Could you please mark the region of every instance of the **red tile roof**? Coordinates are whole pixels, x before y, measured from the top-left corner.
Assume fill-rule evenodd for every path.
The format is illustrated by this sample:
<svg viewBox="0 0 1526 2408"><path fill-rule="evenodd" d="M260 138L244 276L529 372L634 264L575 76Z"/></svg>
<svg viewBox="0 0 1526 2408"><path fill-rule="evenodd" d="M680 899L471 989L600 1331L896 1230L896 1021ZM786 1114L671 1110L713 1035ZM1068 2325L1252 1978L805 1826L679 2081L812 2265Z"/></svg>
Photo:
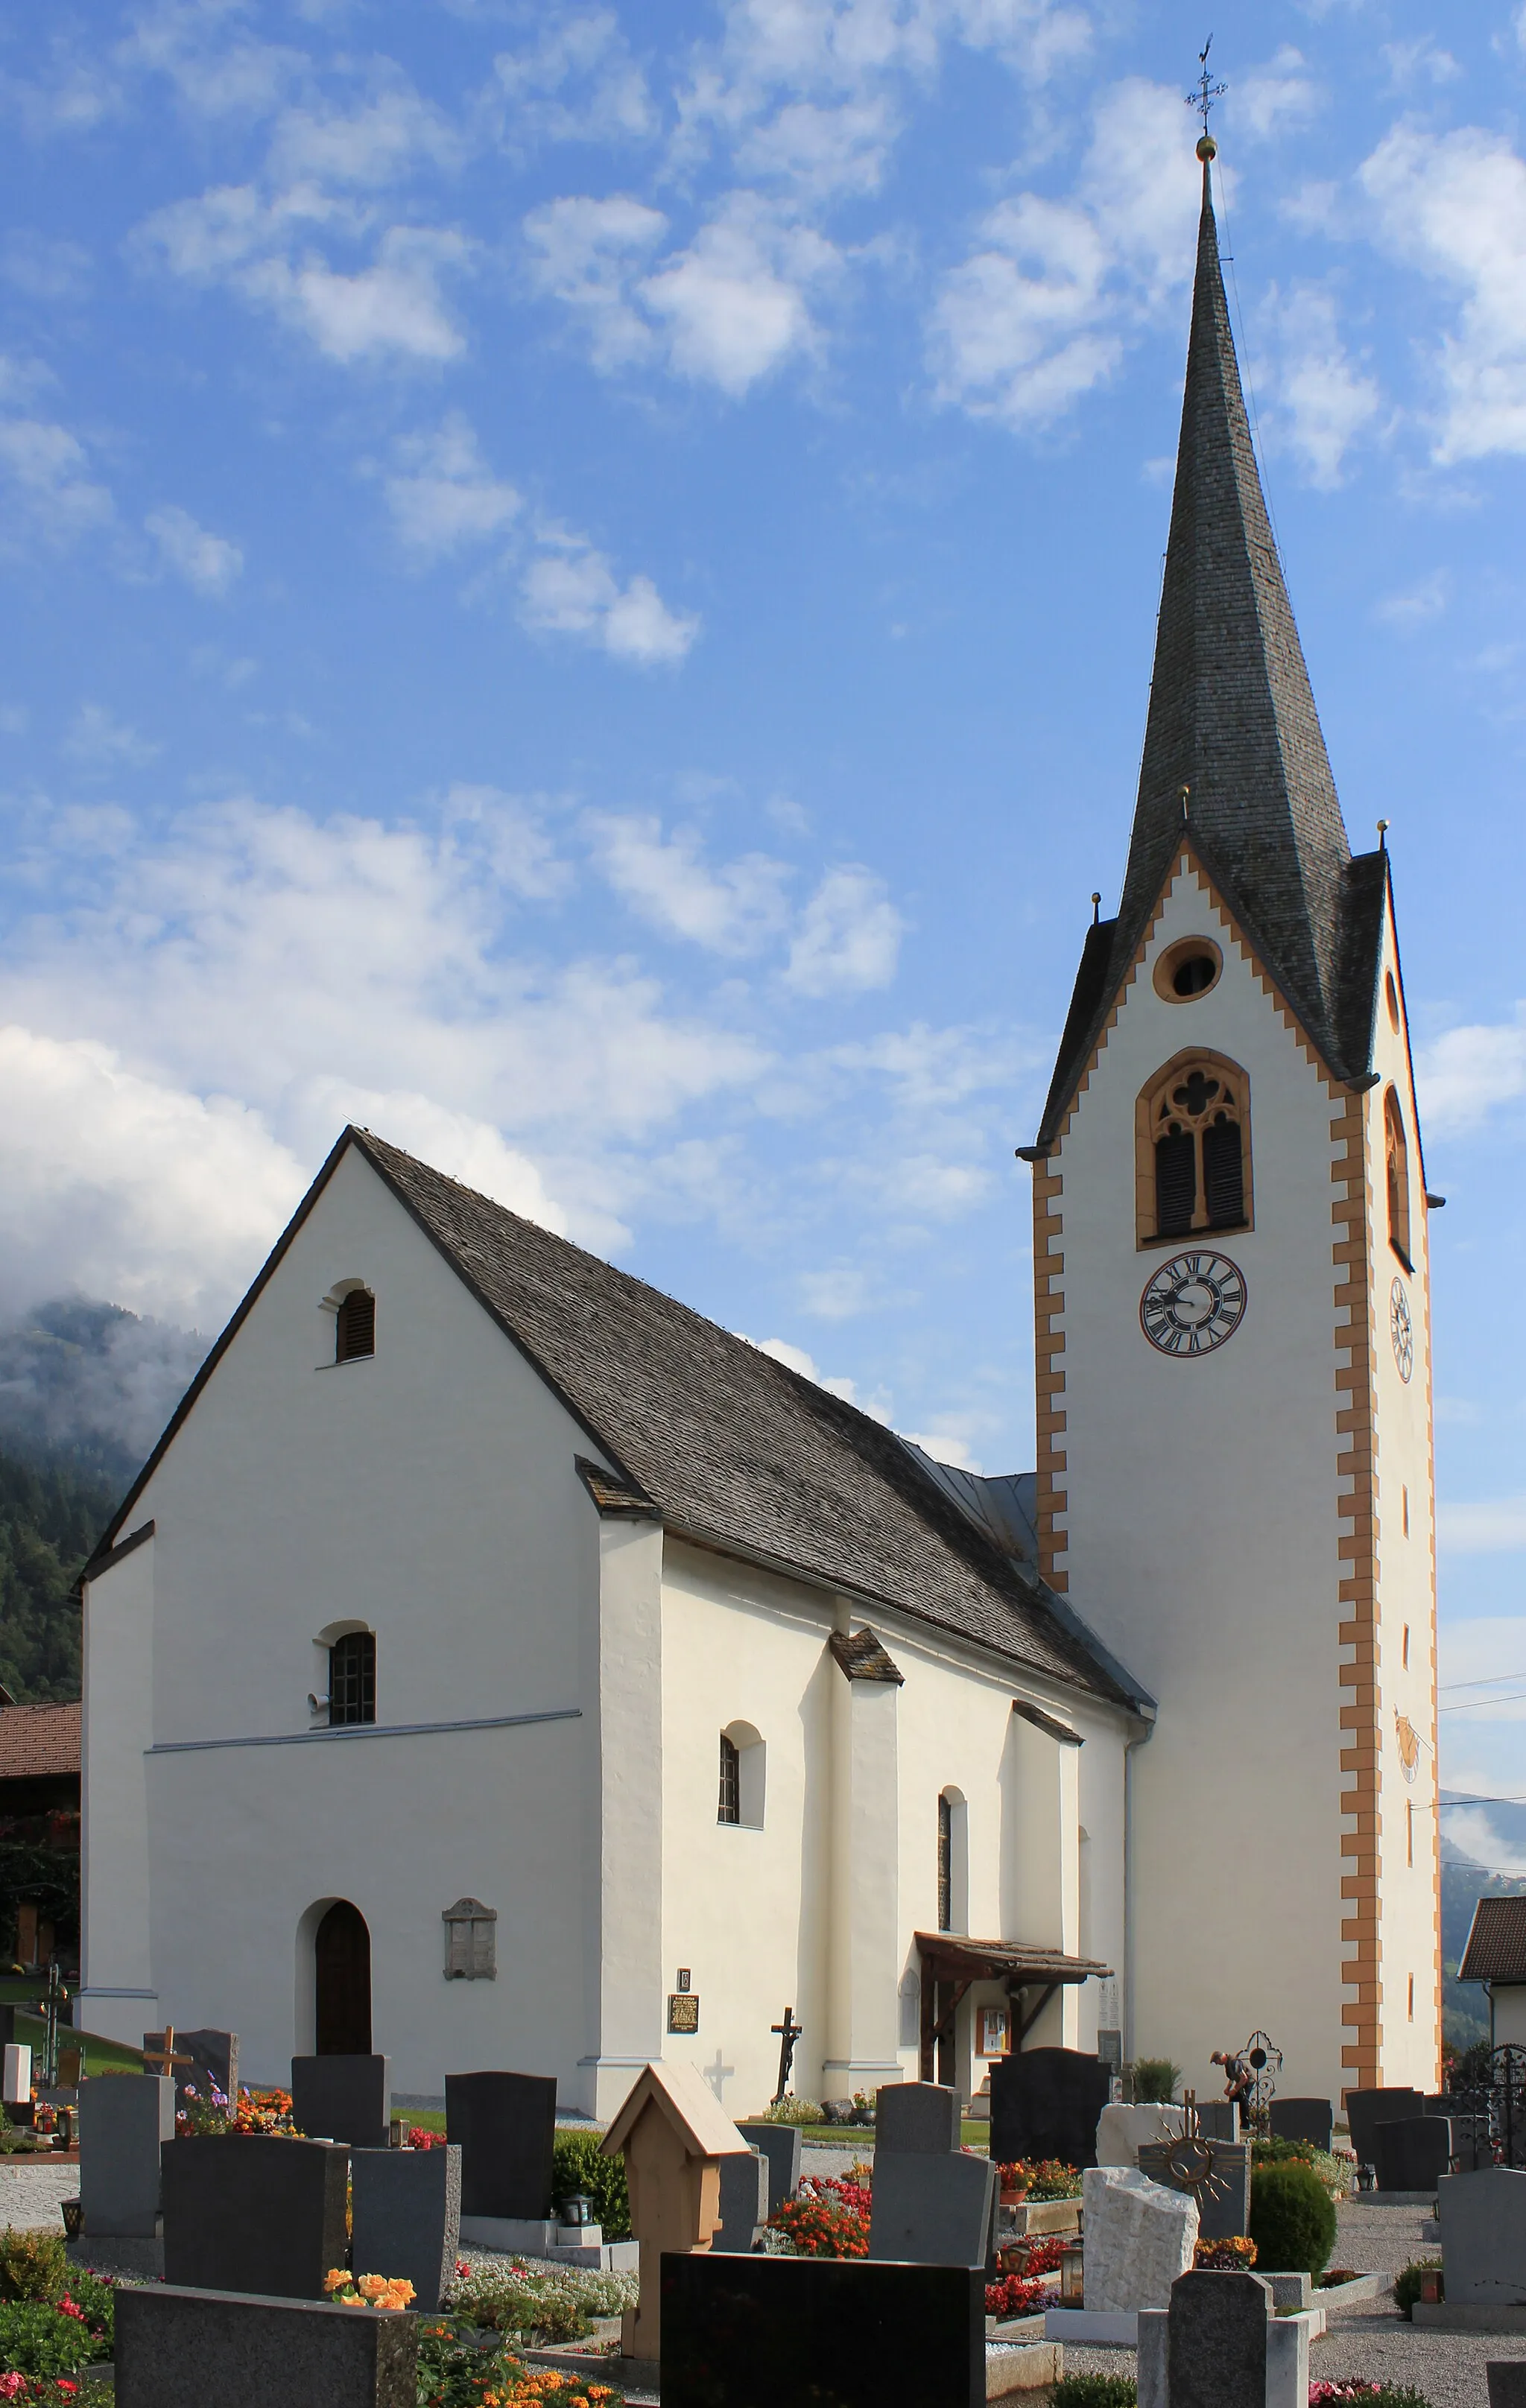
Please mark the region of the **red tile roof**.
<svg viewBox="0 0 1526 2408"><path fill-rule="evenodd" d="M21 1705L0 1709L0 1781L79 1772L81 1756L81 1704L75 1702Z"/></svg>
<svg viewBox="0 0 1526 2408"><path fill-rule="evenodd" d="M1479 1898L1460 1969L1461 1979L1526 1984L1526 1895Z"/></svg>

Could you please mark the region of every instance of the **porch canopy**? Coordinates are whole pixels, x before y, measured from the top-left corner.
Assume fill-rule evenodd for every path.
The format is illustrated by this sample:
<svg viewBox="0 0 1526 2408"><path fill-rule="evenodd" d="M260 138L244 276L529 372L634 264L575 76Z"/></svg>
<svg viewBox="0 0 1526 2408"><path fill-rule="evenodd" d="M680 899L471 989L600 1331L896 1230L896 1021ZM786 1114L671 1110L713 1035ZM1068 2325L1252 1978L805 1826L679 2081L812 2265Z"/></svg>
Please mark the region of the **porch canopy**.
<svg viewBox="0 0 1526 2408"><path fill-rule="evenodd" d="M1012 2010L1008 2027L1008 2052L1020 2048L1025 2037L1060 1986L1110 1976L1112 1970L1104 1962L1069 1956L1060 1951L1016 1942L988 1942L959 1934L919 1932L914 1934L921 1964L920 2073L922 2081L934 2081L935 2057L941 2044L951 2042L958 2008L975 1982L1001 1982L1006 1989ZM1029 2011L1024 2013L1023 1993L1035 1988L1041 1993Z"/></svg>

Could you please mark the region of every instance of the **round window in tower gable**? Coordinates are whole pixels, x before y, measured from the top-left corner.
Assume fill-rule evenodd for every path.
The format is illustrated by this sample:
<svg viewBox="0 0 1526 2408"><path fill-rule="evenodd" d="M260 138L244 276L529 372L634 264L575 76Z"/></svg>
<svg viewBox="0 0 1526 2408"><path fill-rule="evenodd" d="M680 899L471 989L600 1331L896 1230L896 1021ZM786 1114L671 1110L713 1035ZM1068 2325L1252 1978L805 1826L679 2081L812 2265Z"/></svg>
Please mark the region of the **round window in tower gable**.
<svg viewBox="0 0 1526 2408"><path fill-rule="evenodd" d="M1170 946L1160 955L1154 968L1154 983L1159 996L1172 1003L1193 1001L1217 984L1222 969L1222 954L1217 945L1207 938L1188 938Z"/></svg>

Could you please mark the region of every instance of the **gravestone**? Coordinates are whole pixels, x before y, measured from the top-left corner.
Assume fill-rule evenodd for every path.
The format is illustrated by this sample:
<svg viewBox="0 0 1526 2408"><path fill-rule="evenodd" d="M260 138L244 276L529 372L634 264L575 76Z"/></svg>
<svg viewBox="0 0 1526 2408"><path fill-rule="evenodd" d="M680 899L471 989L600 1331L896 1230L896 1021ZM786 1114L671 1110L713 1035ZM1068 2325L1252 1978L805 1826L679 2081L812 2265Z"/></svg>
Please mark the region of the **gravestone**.
<svg viewBox="0 0 1526 2408"><path fill-rule="evenodd" d="M661 2408L778 2408L799 2398L805 2373L814 2397L838 2408L982 2408L986 2396L984 2274L965 2268L764 2256L728 2257L702 2254L663 2256L661 2270Z"/></svg>
<svg viewBox="0 0 1526 2408"><path fill-rule="evenodd" d="M435 2313L453 2274L459 2241L462 2154L457 2146L440 2148L357 2150L352 2154L352 2265L355 2272L405 2278L413 2285L417 2310Z"/></svg>
<svg viewBox="0 0 1526 2408"><path fill-rule="evenodd" d="M161 2198L161 2149L175 2138L175 2085L160 2075L97 2075L80 2085L79 2110L80 2136L79 2196L82 2203L82 2230L91 2239L110 2236L151 2239L157 2234Z"/></svg>
<svg viewBox="0 0 1526 2408"><path fill-rule="evenodd" d="M237 2034L209 2028L189 2031L173 2030L173 2056L189 2059L187 2064L174 2068L178 2106L183 2103L187 2089L194 2088L199 2100L209 2103L209 2091L213 2086L237 2106L238 2069L238 2042ZM145 2052L163 2053L166 2042L166 2032L145 2032L143 2042Z"/></svg>
<svg viewBox="0 0 1526 2408"><path fill-rule="evenodd" d="M1204 2138L1231 2142L1237 2138L1237 2116L1235 2103L1226 2098L1198 2103L1197 2111L1200 2129Z"/></svg>
<svg viewBox="0 0 1526 2408"><path fill-rule="evenodd" d="M1165 2382L1171 2408L1305 2408L1308 2400L1310 2318L1300 2316L1274 2318L1268 2286L1253 2274L1191 2272L1173 2286L1168 2321Z"/></svg>
<svg viewBox="0 0 1526 2408"><path fill-rule="evenodd" d="M170 2286L321 2300L325 2272L344 2263L347 2249L346 2211L350 2152L344 2145L261 2135L182 2137L163 2153L165 2279Z"/></svg>
<svg viewBox="0 0 1526 2408"><path fill-rule="evenodd" d="M951 2087L918 2082L881 2086L875 2097L876 2164L885 2152L945 2155L958 2151L960 2144L960 2118L959 2093Z"/></svg>
<svg viewBox="0 0 1526 2408"><path fill-rule="evenodd" d="M1477 2172L1444 2176L1437 2181L1437 2192L1447 2304L1451 2307L1526 2304L1526 2172L1492 2166Z"/></svg>
<svg viewBox="0 0 1526 2408"><path fill-rule="evenodd" d="M1056 2159L1080 2169L1095 2166L1098 2122L1112 2095L1110 2068L1094 2057L1060 2048L1040 2048L1007 2054L992 2062L990 2155L997 2161Z"/></svg>
<svg viewBox="0 0 1526 2408"><path fill-rule="evenodd" d="M752 2250L768 2217L769 2171L766 2158L751 2148L744 2154L733 2153L719 2158L721 2224L711 2243L713 2250L746 2254Z"/></svg>
<svg viewBox="0 0 1526 2408"><path fill-rule="evenodd" d="M960 2155L933 2156L923 2152L893 2152L883 2158L877 2150L871 2196L870 2258L924 2265L984 2268L988 2258L996 2194L996 2166L987 2158Z"/></svg>
<svg viewBox="0 0 1526 2408"><path fill-rule="evenodd" d="M1486 2362L1489 2408L1526 2408L1526 2359L1492 2360Z"/></svg>
<svg viewBox="0 0 1526 2408"><path fill-rule="evenodd" d="M113 2376L116 2408L413 2408L417 2396L417 2318L398 2314L359 2312L321 2303L204 2292L152 2285L116 2291Z"/></svg>
<svg viewBox="0 0 1526 2408"><path fill-rule="evenodd" d="M1140 2144L1164 2143L1180 2136L1184 2128L1185 2112L1179 2105L1149 2103L1134 2105L1113 2102L1103 2107L1099 2120L1095 2147L1099 2166L1138 2166Z"/></svg>
<svg viewBox="0 0 1526 2408"><path fill-rule="evenodd" d="M1371 2134L1379 2191L1424 2191L1434 2187L1441 2177L1450 2172L1451 2132L1449 2118L1418 2115L1378 2124Z"/></svg>
<svg viewBox="0 0 1526 2408"><path fill-rule="evenodd" d="M1332 2147L1333 2126L1333 2110L1330 2100L1312 2098L1273 2098L1270 2108L1270 2129L1272 2138L1308 2142L1321 2151L1329 2153Z"/></svg>
<svg viewBox="0 0 1526 2408"><path fill-rule="evenodd" d="M1198 2230L1198 2212L1191 2196L1150 2181L1142 2172L1128 2169L1091 2168L1083 2175L1085 2307L1088 2313L1113 2314L1167 2307L1174 2281L1191 2267Z"/></svg>
<svg viewBox="0 0 1526 2408"><path fill-rule="evenodd" d="M1248 2142L1227 2143L1215 2141L1210 2144L1213 2155L1212 2172L1207 2182L1196 2190L1200 2240L1214 2241L1245 2235L1248 2225L1252 2170ZM1154 2181L1173 2188L1186 2188L1169 2166L1170 2145L1144 2143L1138 2152L1139 2170Z"/></svg>
<svg viewBox="0 0 1526 2408"><path fill-rule="evenodd" d="M380 2148L387 2145L391 2106L389 2058L381 2055L333 2054L293 2057L291 2061L292 2114L296 2128L309 2137L342 2143L353 2148Z"/></svg>
<svg viewBox="0 0 1526 2408"><path fill-rule="evenodd" d="M739 2124L738 2128L746 2143L758 2150L768 2163L768 2214L771 2214L785 2200L793 2198L801 2178L801 2140L799 2128L762 2121Z"/></svg>
<svg viewBox="0 0 1526 2408"><path fill-rule="evenodd" d="M1372 2137L1380 2122L1418 2117L1425 2112L1424 2095L1411 2087L1393 2087L1349 2091L1345 2097L1350 2143L1359 2166L1375 2164Z"/></svg>
<svg viewBox="0 0 1526 2408"><path fill-rule="evenodd" d="M482 2071L445 2076L447 2138L462 2149L462 2215L535 2221L550 2216L555 2124L556 2085L554 2079L508 2071Z"/></svg>

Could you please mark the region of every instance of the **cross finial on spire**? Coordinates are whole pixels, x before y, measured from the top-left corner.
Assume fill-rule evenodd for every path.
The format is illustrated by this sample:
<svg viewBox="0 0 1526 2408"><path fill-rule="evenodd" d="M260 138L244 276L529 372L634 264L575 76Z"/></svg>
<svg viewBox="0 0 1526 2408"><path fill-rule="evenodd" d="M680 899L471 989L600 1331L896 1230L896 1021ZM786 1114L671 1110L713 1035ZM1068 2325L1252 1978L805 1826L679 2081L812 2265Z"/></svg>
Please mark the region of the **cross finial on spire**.
<svg viewBox="0 0 1526 2408"><path fill-rule="evenodd" d="M1202 119L1202 132L1197 146L1198 156L1206 165L1216 155L1216 147L1209 131L1209 115L1216 103L1228 90L1227 83L1212 81L1207 64L1213 37L1211 32L1200 55L1200 79L1194 91L1186 95L1186 104L1198 111Z"/></svg>

